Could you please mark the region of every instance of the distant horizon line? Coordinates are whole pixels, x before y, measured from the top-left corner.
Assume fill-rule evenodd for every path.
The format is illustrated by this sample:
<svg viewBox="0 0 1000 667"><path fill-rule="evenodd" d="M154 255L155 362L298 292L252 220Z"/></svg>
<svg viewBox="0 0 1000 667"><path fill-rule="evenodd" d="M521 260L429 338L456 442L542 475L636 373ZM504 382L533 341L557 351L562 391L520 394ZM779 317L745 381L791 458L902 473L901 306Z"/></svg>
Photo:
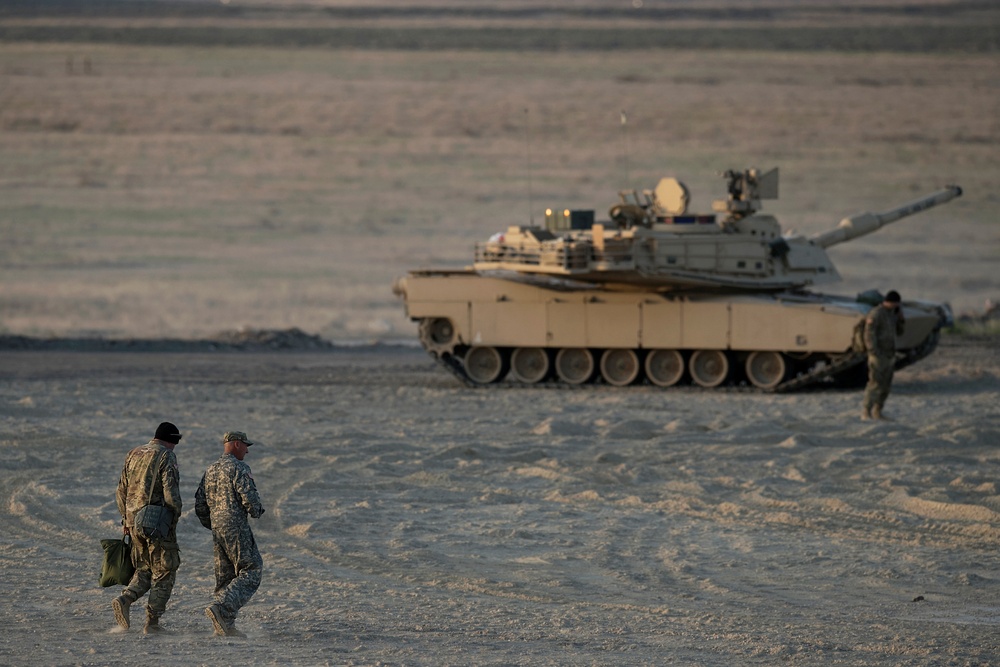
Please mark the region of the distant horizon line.
<svg viewBox="0 0 1000 667"><path fill-rule="evenodd" d="M85 43L141 46L299 48L405 51L537 51L541 52L681 50L709 50L870 53L879 52L910 53L994 53L1000 50L1000 22L964 25L788 27L665 28L593 27L541 28L507 27L324 27L184 25L111 26L84 24L0 25L0 42Z"/></svg>

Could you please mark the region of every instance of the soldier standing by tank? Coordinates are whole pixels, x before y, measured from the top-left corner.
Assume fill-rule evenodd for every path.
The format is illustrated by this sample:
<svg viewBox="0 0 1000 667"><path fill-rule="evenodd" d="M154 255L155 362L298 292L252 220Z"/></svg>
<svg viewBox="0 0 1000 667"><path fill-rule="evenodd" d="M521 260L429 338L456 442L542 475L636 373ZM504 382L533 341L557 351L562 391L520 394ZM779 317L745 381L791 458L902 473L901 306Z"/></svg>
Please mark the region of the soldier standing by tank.
<svg viewBox="0 0 1000 667"><path fill-rule="evenodd" d="M895 342L897 336L903 334L905 322L900 306L901 299L898 292L890 290L881 304L873 308L866 317L864 331L864 340L868 356L868 381L865 391L862 419L888 419L883 413L884 404L890 390L894 372L896 347Z"/></svg>
<svg viewBox="0 0 1000 667"><path fill-rule="evenodd" d="M153 440L131 450L127 455L116 492L116 502L123 520L124 534L131 534L132 558L136 570L128 586L111 604L117 622L124 630L130 627L130 605L149 592L144 633L149 634L160 632L159 618L163 614L175 583L177 570L181 562L176 533L177 523L181 515L182 503L179 490L179 473L177 460L173 450L182 437L176 426L168 421L157 426ZM148 504L166 506L172 510L173 519L166 539L154 540L131 530L135 514L140 508Z"/></svg>
<svg viewBox="0 0 1000 667"><path fill-rule="evenodd" d="M248 440L246 433L239 431L229 431L223 436L224 454L208 468L197 489L195 511L201 523L213 533L216 584L213 603L204 612L212 620L216 635L245 637L235 626L236 614L251 598L260 585L263 563L248 521L248 516L258 518L264 513L250 468L243 460L253 442Z"/></svg>

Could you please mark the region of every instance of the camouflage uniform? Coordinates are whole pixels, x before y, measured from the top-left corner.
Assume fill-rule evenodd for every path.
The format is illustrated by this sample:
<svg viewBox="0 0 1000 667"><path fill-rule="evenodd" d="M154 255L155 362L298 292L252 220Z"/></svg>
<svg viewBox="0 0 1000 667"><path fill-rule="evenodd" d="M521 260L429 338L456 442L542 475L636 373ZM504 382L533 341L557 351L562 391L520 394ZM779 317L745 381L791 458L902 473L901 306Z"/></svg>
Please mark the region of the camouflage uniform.
<svg viewBox="0 0 1000 667"><path fill-rule="evenodd" d="M896 336L901 335L904 329L904 322L895 311L880 304L872 309L866 317L864 332L864 340L868 355L869 377L864 396L864 415L880 417L882 408L889 393L894 373L895 359L895 344Z"/></svg>
<svg viewBox="0 0 1000 667"><path fill-rule="evenodd" d="M181 562L176 533L177 524L181 514L182 504L179 489L179 470L175 453L154 438L149 443L132 449L127 456L116 492L116 501L125 526L131 531L132 545L132 557L136 570L123 595L133 603L148 592L147 622L155 626L165 609L175 583L177 570ZM163 505L173 509L173 520L167 537L161 540L151 540L131 530L135 513L146 504Z"/></svg>
<svg viewBox="0 0 1000 667"><path fill-rule="evenodd" d="M216 585L214 597L228 635L232 633L238 611L248 602L260 585L263 563L248 521L248 515L258 519L264 512L249 465L227 453L208 468L197 489L195 511L202 524L213 531Z"/></svg>

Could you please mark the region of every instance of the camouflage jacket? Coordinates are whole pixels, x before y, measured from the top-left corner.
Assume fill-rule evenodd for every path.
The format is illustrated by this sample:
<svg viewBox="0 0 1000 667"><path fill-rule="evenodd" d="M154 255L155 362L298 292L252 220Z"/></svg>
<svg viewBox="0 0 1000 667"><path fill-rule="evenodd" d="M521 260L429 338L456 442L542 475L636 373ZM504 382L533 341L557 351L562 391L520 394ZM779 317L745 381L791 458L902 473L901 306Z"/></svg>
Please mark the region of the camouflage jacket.
<svg viewBox="0 0 1000 667"><path fill-rule="evenodd" d="M182 503L179 488L179 470L176 455L159 441L154 439L148 443L132 449L127 455L116 492L116 500L119 511L127 527L131 527L135 513L142 507L148 504L168 506L173 510L173 520L171 531L173 536L182 510ZM152 465L159 459L155 470Z"/></svg>
<svg viewBox="0 0 1000 667"><path fill-rule="evenodd" d="M869 354L885 357L893 356L896 349L895 345L896 337L904 332L904 320L896 314L896 312L879 304L871 310L865 318L864 341Z"/></svg>
<svg viewBox="0 0 1000 667"><path fill-rule="evenodd" d="M195 511L202 525L215 531L238 530L244 526L248 526L247 515L258 519L264 512L258 492L249 466L230 454L225 454L208 468L200 483L195 496Z"/></svg>

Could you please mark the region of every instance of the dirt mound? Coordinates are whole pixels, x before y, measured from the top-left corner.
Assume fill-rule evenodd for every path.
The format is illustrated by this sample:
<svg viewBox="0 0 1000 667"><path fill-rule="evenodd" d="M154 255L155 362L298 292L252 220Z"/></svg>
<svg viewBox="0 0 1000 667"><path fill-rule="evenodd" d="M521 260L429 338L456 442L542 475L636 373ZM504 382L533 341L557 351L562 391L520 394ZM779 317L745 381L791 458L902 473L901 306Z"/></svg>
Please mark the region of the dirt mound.
<svg viewBox="0 0 1000 667"><path fill-rule="evenodd" d="M239 330L220 332L208 338L191 340L179 339L142 339L74 338L39 338L16 335L0 336L0 350L38 350L180 352L240 351L255 351L282 350L295 351L332 349L335 344L316 335L310 335L297 328L285 330L263 330L244 328Z"/></svg>
<svg viewBox="0 0 1000 667"><path fill-rule="evenodd" d="M239 348L261 348L281 350L287 349L302 350L314 350L334 347L332 343L316 335L308 334L296 327L286 330L263 330L243 328L237 331L221 332L212 337L212 342Z"/></svg>

